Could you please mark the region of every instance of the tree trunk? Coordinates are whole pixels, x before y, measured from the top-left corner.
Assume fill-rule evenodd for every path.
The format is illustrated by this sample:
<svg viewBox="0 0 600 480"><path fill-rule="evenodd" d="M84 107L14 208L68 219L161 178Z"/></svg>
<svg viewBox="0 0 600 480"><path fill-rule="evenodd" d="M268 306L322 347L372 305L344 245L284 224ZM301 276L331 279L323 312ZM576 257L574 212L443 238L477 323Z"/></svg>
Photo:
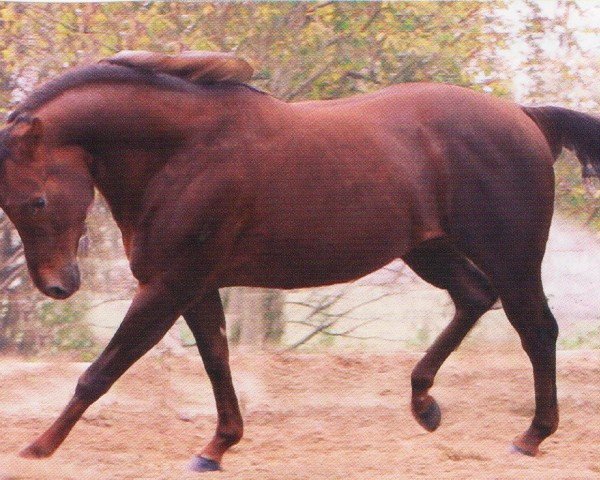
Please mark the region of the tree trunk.
<svg viewBox="0 0 600 480"><path fill-rule="evenodd" d="M235 344L261 346L269 342L276 342L281 338L284 329L283 312L284 295L281 291L242 287L230 288L225 294L226 313L229 326L230 340Z"/></svg>

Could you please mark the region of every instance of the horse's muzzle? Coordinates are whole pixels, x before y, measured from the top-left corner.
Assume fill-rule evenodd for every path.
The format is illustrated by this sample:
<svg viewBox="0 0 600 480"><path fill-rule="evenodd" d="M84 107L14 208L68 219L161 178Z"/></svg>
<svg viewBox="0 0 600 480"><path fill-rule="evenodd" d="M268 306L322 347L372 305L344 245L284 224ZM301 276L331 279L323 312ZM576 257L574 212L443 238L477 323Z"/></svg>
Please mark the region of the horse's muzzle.
<svg viewBox="0 0 600 480"><path fill-rule="evenodd" d="M76 264L72 264L59 272L46 274L47 275L42 276L40 290L46 295L55 299L66 299L76 292L80 286L80 274L78 266Z"/></svg>

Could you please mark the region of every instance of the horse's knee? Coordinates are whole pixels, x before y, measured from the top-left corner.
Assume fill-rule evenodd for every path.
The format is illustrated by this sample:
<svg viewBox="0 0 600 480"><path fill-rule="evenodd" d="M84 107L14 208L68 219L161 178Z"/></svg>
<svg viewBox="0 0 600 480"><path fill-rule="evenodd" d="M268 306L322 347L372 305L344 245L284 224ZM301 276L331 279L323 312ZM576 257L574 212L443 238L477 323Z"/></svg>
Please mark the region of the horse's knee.
<svg viewBox="0 0 600 480"><path fill-rule="evenodd" d="M547 335L555 342L557 341L559 333L559 325L546 302L545 302L543 311L545 322L545 327L544 329Z"/></svg>
<svg viewBox="0 0 600 480"><path fill-rule="evenodd" d="M555 357L556 353L556 344L559 331L558 326L554 321L554 324L547 324L537 325L533 328L517 328L521 341L521 345L530 358L534 365L538 362L545 366L548 357Z"/></svg>
<svg viewBox="0 0 600 480"><path fill-rule="evenodd" d="M204 354L203 359L205 370L209 378L220 379L226 378L231 375L231 371L228 359L225 357L210 357Z"/></svg>

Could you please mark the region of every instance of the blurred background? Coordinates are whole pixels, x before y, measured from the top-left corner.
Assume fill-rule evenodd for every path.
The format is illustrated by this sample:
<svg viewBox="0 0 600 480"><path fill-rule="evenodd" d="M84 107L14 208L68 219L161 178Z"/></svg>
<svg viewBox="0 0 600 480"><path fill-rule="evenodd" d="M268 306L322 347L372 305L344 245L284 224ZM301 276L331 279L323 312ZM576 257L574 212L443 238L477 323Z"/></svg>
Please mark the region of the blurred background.
<svg viewBox="0 0 600 480"><path fill-rule="evenodd" d="M70 67L91 62L125 49L142 49L175 53L187 50L235 51L255 66L254 85L288 101L344 97L403 82L430 81L458 84L526 104L551 103L598 114L600 99L600 26L600 6L594 1L559 0L488 1L484 2L435 2L187 3L143 2L67 4L0 3L0 114L6 116L33 88ZM424 349L450 318L454 309L446 294L421 282L399 261L352 284L288 292L238 288L222 290L231 343L279 349L317 349L325 347L358 350ZM126 310L135 287L123 251L120 234L99 194L88 219L88 234L80 247L83 287L75 296L64 302L50 301L34 289L28 277L20 241L10 222L0 213L0 353L37 357L60 355L79 360L93 359L111 336ZM577 161L565 152L557 165L557 211L544 270L547 295L561 326L560 348L600 348L600 317L597 292L600 287L600 196L582 187ZM466 343L483 338L497 342L516 341L500 308L486 315ZM194 344L191 335L179 321L158 349L183 354Z"/></svg>

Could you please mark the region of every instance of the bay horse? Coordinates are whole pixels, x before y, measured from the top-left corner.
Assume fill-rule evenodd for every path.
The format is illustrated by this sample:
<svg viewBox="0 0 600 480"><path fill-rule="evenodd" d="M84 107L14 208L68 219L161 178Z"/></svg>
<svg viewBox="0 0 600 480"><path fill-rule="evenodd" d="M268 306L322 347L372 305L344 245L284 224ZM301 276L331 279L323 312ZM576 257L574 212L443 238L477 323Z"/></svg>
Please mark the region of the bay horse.
<svg viewBox="0 0 600 480"><path fill-rule="evenodd" d="M67 298L78 289L77 247L95 187L103 194L121 231L130 267L140 285L130 308L110 343L79 379L73 397L55 422L20 454L25 457L48 457L58 448L81 416L130 366L160 340L181 314L189 325L213 387L218 415L216 434L194 457L192 469L199 471L219 470L224 452L239 441L244 430L229 366L224 314L218 289L232 285L289 289L324 285L356 279L400 257L428 283L448 291L455 305L455 316L412 371L412 413L425 430L434 431L440 423L440 409L429 392L438 369L483 314L500 298L509 321L517 331L534 369L535 413L530 427L512 442L516 451L535 456L541 442L556 430L558 423L555 356L558 326L546 303L541 278L541 265L553 212L554 186L553 164L563 146L576 151L586 177L600 175L600 119L559 107L526 107L456 86L425 83L406 84L347 99L285 103L246 84L253 72L248 63L230 54L193 52L172 56L148 52L126 51L95 64L71 69L35 91L16 108L0 133L0 204L21 235L32 280L43 293L55 299Z"/></svg>

